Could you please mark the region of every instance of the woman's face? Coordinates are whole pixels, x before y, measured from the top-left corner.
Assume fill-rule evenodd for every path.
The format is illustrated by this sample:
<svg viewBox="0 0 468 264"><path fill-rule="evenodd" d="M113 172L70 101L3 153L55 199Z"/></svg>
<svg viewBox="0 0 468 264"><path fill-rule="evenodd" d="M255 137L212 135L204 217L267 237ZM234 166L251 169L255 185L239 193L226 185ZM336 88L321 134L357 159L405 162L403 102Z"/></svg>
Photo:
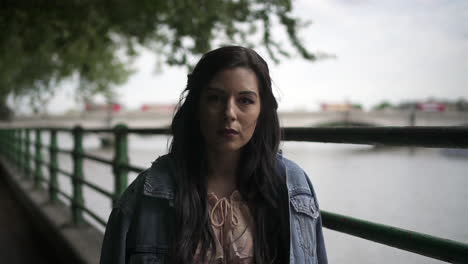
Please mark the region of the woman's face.
<svg viewBox="0 0 468 264"><path fill-rule="evenodd" d="M233 152L238 151L249 142L255 130L261 107L261 103L257 78L254 72L248 68L240 67L229 69L221 71L214 76L207 86L202 88L199 111L201 132L207 145L208 151L221 152Z"/></svg>

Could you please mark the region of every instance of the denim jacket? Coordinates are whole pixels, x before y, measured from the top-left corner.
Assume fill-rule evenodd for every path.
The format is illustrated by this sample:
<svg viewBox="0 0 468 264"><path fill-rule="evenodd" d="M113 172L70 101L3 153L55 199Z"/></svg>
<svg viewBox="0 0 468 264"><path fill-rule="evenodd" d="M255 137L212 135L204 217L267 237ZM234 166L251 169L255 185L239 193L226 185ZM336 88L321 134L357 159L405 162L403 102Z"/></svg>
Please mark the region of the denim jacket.
<svg viewBox="0 0 468 264"><path fill-rule="evenodd" d="M167 259L170 237L174 228L173 214L169 213L174 205L174 183L171 175L174 171L174 165L169 154L158 158L150 168L141 173L127 189L115 205L110 215L107 225L101 250L100 264L146 264L150 263L155 264L168 263ZM322 230L321 218L315 193L307 175L298 165L278 154L278 164L280 172L286 176L289 194L290 230L290 264L327 264L327 259Z"/></svg>

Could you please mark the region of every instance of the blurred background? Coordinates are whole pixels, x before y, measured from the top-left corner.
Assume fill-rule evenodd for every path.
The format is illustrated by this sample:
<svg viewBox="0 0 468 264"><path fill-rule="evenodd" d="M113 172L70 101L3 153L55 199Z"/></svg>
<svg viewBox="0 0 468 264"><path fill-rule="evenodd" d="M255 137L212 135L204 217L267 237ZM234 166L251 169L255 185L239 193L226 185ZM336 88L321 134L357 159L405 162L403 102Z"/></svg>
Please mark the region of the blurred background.
<svg viewBox="0 0 468 264"><path fill-rule="evenodd" d="M167 127L191 69L204 52L225 45L242 45L254 48L269 64L283 127L371 126L450 126L465 127L468 123L468 0L433 0L391 1L357 0L237 1L210 0L206 1L71 1L67 3L29 2L4 2L0 12L1 39L0 46L0 125L25 127L48 126L70 127L79 124L85 127L109 127L123 122L130 127ZM468 235L464 219L468 218L468 152L464 149L442 149L286 142L281 147L285 155L303 167L313 182L321 209L467 243ZM325 236L330 263L443 263L438 261L326 229ZM130 135L129 140L129 160L134 166L148 167L153 160L166 152L170 137ZM104 188L112 189L113 184L111 167L85 160L85 178ZM113 158L113 149L105 146L101 135L89 135L84 138L85 151L104 158ZM87 204L100 216L107 219L111 204L90 189L85 194ZM59 147L71 149L73 145L72 136L59 135ZM72 170L72 160L66 155L59 155L60 166L65 170ZM71 185L64 177L58 182L70 193ZM129 182L136 177L136 173L130 173ZM47 131L44 144L49 144Z"/></svg>

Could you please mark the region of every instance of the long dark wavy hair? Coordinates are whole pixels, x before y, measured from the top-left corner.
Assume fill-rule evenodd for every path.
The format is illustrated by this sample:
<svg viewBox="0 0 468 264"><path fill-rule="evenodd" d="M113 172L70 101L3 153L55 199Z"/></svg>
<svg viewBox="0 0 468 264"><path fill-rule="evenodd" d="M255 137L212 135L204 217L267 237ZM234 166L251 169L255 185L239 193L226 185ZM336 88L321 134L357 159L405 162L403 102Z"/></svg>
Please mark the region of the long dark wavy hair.
<svg viewBox="0 0 468 264"><path fill-rule="evenodd" d="M267 63L254 50L238 46L227 46L208 52L201 58L188 78L187 85L182 95L171 125L173 137L169 151L176 163L175 182L176 186L175 203L175 233L172 239L171 263L192 263L197 247L202 258L206 256L206 252L215 248L214 238L208 217L207 198L206 146L200 130L199 113L199 103L202 90L219 71L238 67L244 67L253 71L258 79L261 108L254 133L250 141L243 147L237 175L237 188L248 205L255 224L253 229L254 249L254 259L256 264L271 263L287 263L289 259L289 220L286 180L278 171L276 161L281 135L277 111L277 102L272 92L271 80Z"/></svg>

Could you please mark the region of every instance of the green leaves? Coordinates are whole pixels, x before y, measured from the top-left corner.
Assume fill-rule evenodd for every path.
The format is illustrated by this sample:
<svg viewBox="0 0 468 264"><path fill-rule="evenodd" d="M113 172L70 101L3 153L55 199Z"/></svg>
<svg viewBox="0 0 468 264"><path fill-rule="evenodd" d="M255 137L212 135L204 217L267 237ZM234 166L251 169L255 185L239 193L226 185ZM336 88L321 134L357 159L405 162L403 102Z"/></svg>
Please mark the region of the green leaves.
<svg viewBox="0 0 468 264"><path fill-rule="evenodd" d="M277 62L291 54L276 40L272 30L272 20L278 21L287 33L292 47L306 60L315 60L314 55L310 53L298 39L298 19L291 15L291 0L178 0L164 1L146 0L138 1L116 0L79 0L57 1L40 0L34 1L5 1L0 9L0 29L2 33L0 40L0 97L10 96L21 97L34 96L38 94L51 95L61 81L76 76L81 80L77 92L88 95L109 93L114 86L124 83L132 71L128 62L137 55L135 47L140 45L152 49L166 64L191 66L191 59L212 49L213 43L229 43L257 47L261 45L265 46L271 58Z"/></svg>

